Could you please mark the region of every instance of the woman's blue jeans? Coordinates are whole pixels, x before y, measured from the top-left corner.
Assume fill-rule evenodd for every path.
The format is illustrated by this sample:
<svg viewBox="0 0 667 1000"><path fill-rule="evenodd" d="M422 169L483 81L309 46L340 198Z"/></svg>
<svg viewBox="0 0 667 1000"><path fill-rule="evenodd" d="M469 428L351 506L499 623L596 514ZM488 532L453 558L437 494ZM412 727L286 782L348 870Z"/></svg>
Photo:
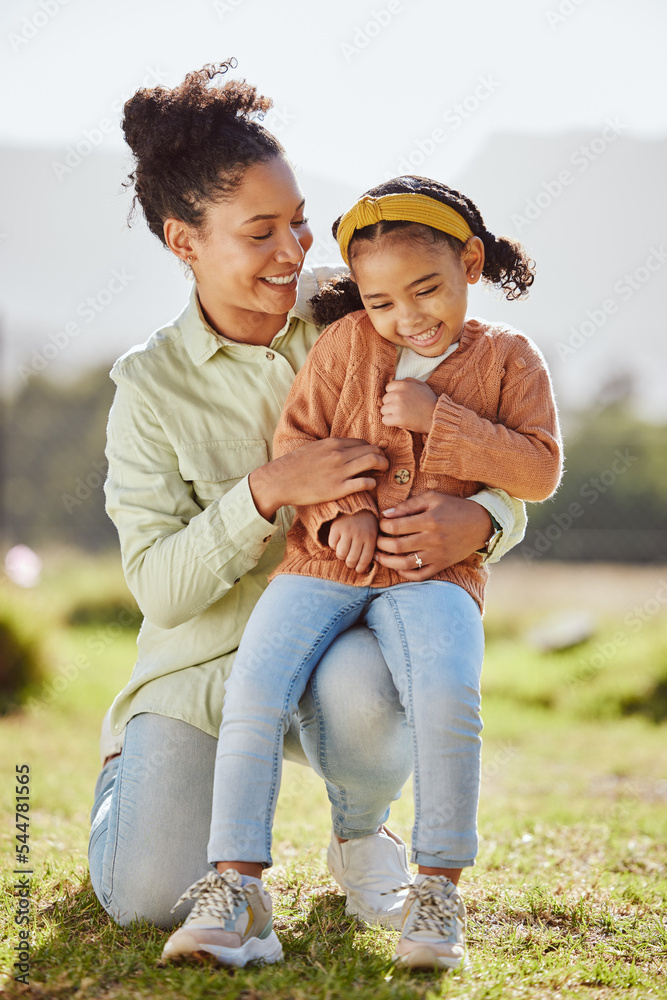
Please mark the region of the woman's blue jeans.
<svg viewBox="0 0 667 1000"><path fill-rule="evenodd" d="M133 716L126 729L122 755L103 766L96 785L89 850L91 883L103 907L116 922L124 926L136 919L143 919L168 929L183 920L193 903L183 903L173 915L170 908L190 885L211 870L207 858L217 740L185 722L152 714ZM284 757L310 765L326 780L338 803L333 822L339 836L351 839L375 833L387 818L391 801L397 798L412 769L412 742L400 700L373 634L360 625L338 637L321 660L303 695L284 743Z"/></svg>
<svg viewBox="0 0 667 1000"><path fill-rule="evenodd" d="M244 633L226 690L216 759L209 861L244 861L271 865L271 831L280 782L284 738L317 662L339 634L362 620L374 633L406 716L413 753L415 817L412 842L412 860L429 867L460 868L473 864L477 851L476 821L479 789L481 748L480 685L484 640L479 609L466 590L444 580L401 584L386 588L356 587L311 577L283 574L274 579L257 603ZM350 821L347 798L334 783L326 781L336 830L345 837ZM358 659L350 688L339 696L354 699L366 666ZM372 707L363 726L372 726Z"/></svg>

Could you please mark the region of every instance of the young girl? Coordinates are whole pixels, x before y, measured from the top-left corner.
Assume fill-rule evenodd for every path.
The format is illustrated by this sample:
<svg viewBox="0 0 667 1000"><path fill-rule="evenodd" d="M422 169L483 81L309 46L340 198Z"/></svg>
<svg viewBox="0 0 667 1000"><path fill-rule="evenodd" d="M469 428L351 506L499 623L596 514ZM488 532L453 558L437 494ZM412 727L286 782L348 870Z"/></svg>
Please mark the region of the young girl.
<svg viewBox="0 0 667 1000"><path fill-rule="evenodd" d="M487 573L479 553L418 583L373 560L382 514L410 495L432 490L468 498L484 483L529 501L545 500L557 487L561 470L560 436L550 379L540 352L526 337L508 327L466 318L468 286L483 277L514 299L526 292L534 277L521 247L489 233L472 201L436 181L408 175L372 189L335 224L333 230L351 274L317 295L318 321L338 320L322 334L295 380L274 439L276 456L326 436L362 438L385 449L390 469L376 475L376 489L297 510L284 557L253 612L240 645L226 692L217 754L209 860L218 867L185 894L197 900L190 916L164 947L166 959L208 952L223 964L243 965L252 960L279 961L283 952L272 928L270 896L261 888L261 870L271 865L271 829L280 781L283 735L316 664L336 635L363 620L376 635L400 697L413 740L415 817L411 858L420 867L413 886L404 887L404 921L394 960L412 967L458 967L465 962L465 909L457 888L462 869L473 864L477 850L476 816L480 775L480 679L483 651L481 617ZM429 552L415 547L415 571L429 567ZM329 787L334 822L344 806Z"/></svg>

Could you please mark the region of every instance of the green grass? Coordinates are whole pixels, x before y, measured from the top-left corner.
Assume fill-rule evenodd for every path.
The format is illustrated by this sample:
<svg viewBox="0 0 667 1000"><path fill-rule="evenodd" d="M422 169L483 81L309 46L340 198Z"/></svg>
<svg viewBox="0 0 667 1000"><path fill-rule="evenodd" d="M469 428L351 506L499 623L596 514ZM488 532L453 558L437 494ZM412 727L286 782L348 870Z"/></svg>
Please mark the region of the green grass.
<svg viewBox="0 0 667 1000"><path fill-rule="evenodd" d="M322 784L306 769L287 764L275 828L276 865L268 877L286 958L283 965L229 972L208 967L159 966L165 933L141 924L121 930L104 915L91 889L86 864L88 814L98 766L97 740L101 715L132 669L135 648L130 606L114 561L82 561L62 557L48 561L44 583L34 591L12 592L35 622L35 634L44 640L48 680L25 712L0 719L0 776L4 788L0 834L2 869L0 969L9 974L17 935L14 892L14 765L29 762L32 780L31 845L33 931L30 986L0 978L4 997L64 998L225 998L287 1000L447 998L466 1000L566 998L646 1000L666 996L667 780L665 726L649 708L666 675L667 625L665 613L656 614L593 670L589 668L599 644L609 643L618 631L619 612L600 615L598 632L588 643L567 652L547 654L533 651L521 637L540 609L490 600L484 686L484 752L480 857L461 883L469 914L468 937L471 967L467 974L411 974L394 970L390 960L397 934L365 929L344 915L344 899L326 871L325 852L329 836L328 806ZM413 815L408 787L392 810L391 826L408 841ZM619 598L621 611L633 607L632 593Z"/></svg>

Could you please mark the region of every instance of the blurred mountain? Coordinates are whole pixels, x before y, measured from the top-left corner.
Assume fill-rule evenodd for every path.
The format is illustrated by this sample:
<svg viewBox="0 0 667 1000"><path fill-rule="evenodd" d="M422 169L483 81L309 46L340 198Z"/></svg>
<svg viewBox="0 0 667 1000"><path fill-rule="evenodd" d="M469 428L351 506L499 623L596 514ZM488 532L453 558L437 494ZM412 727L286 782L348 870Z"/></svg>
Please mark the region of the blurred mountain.
<svg viewBox="0 0 667 1000"><path fill-rule="evenodd" d="M131 159L97 150L84 157L70 147L66 150L0 149L0 189L3 193L0 215L0 341L2 349L2 389L14 394L39 372L51 378L78 376L83 368L110 362L182 311L191 286L181 266L149 231L139 210L132 226L127 227L132 197L121 185L131 168ZM322 263L339 258L330 230L331 223L359 193L342 185L334 186L324 178L306 176L300 181L308 196L309 216L317 234L310 261Z"/></svg>
<svg viewBox="0 0 667 1000"><path fill-rule="evenodd" d="M516 303L476 300L475 305L481 314L503 319L526 331L543 349L548 359L561 403L579 410L605 393L607 385L621 381L634 385L634 404L645 417L667 420L667 402L663 374L667 366L664 287L667 276L667 198L664 181L667 170L667 142L626 138L609 126L595 135L571 134L556 137L496 136L460 179L461 189L480 205L488 228L522 241L537 264L537 276L527 301Z"/></svg>
<svg viewBox="0 0 667 1000"><path fill-rule="evenodd" d="M522 240L538 264L538 278L527 302L509 303L475 287L470 312L511 323L534 338L548 357L562 406L579 409L594 402L609 384L621 378L633 385L638 409L654 419L667 419L667 396L662 385L667 351L659 294L667 263L666 202L667 142L626 138L621 123L611 121L596 135L523 136L499 135L490 140L460 176L446 179L478 202L490 230ZM138 217L133 229L126 225L132 196L121 185L130 168L129 160L83 142L64 150L0 149L0 184L4 196L0 217L0 329L4 390L17 391L39 370L51 377L78 375L84 367L107 363L181 311L190 286L184 273ZM328 178L308 175L301 177L316 238L313 261L339 259L330 234L331 221L360 193ZM428 155L413 169L429 174Z"/></svg>

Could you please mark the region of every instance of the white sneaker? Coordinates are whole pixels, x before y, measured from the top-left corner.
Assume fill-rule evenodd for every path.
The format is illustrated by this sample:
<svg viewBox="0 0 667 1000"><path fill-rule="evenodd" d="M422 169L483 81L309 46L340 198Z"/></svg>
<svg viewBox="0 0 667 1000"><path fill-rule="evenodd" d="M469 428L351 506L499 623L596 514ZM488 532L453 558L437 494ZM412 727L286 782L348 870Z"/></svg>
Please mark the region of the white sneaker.
<svg viewBox="0 0 667 1000"><path fill-rule="evenodd" d="M423 969L445 968L452 969L465 969L469 965L465 949L466 909L456 886L446 876L427 876L411 886L405 903L403 928L393 959L396 964L410 968Z"/></svg>
<svg viewBox="0 0 667 1000"><path fill-rule="evenodd" d="M105 714L102 722L100 736L99 746L100 758L103 766L107 758L115 756L121 753L123 746L125 730L116 737L111 731L110 722L111 706Z"/></svg>
<svg viewBox="0 0 667 1000"><path fill-rule="evenodd" d="M383 827L378 833L340 843L333 832L327 855L328 871L347 895L346 913L357 917L368 924L400 929L402 925L402 911L413 877L408 867L407 847L402 840Z"/></svg>

